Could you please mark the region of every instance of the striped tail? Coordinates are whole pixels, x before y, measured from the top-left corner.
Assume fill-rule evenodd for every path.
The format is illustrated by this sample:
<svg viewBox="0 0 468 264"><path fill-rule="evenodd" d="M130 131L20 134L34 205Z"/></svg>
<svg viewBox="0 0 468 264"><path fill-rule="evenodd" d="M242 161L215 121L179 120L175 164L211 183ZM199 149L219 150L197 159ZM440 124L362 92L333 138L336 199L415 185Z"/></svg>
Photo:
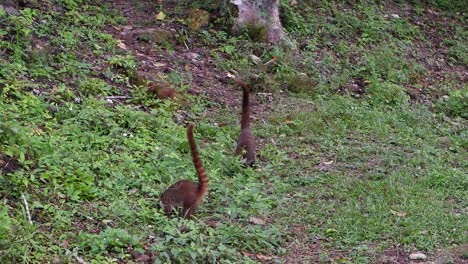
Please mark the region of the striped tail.
<svg viewBox="0 0 468 264"><path fill-rule="evenodd" d="M197 147L194 139L193 130L194 125L195 124L191 123L188 125L187 132L187 136L194 165L195 168L198 175L199 184L198 187L197 200L197 204L199 203L206 194L208 190L208 177L200 159Z"/></svg>
<svg viewBox="0 0 468 264"><path fill-rule="evenodd" d="M249 93L249 88L246 83L239 79L234 80L243 88L243 92L242 109L241 125L241 129L243 129L249 127L250 119L250 112Z"/></svg>

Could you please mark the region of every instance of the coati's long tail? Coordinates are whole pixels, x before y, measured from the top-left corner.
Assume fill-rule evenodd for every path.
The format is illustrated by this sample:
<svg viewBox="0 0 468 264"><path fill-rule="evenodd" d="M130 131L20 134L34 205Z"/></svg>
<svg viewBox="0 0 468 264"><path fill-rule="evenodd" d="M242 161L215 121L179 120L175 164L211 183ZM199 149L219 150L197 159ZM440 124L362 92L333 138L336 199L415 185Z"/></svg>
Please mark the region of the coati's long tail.
<svg viewBox="0 0 468 264"><path fill-rule="evenodd" d="M243 92L242 109L241 126L241 130L250 126L250 109L249 94L250 90L246 83L239 79L234 80L243 88Z"/></svg>
<svg viewBox="0 0 468 264"><path fill-rule="evenodd" d="M189 144L193 162L195 168L198 175L199 184L198 186L197 199L197 203L195 204L198 204L206 194L208 190L208 177L201 161L197 147L195 141L193 133L193 129L194 125L193 123L190 123L187 128L187 136Z"/></svg>

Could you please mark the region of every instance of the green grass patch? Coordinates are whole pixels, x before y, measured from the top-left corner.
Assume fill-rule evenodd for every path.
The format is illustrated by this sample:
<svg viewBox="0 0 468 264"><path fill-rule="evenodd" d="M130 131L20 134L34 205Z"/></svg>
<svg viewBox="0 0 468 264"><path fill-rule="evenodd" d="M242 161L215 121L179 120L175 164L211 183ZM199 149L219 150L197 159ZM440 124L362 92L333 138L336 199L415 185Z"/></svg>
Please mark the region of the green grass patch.
<svg viewBox="0 0 468 264"><path fill-rule="evenodd" d="M346 97L335 97L317 101L313 108L309 106L310 111L296 111L288 105L278 105L278 113L272 126L265 126L267 134L282 133L287 141L278 144L286 144L302 158L296 162L286 163L277 168L280 175L284 175L277 194L294 193L292 200L284 196L276 213L284 216L279 222L310 225L310 237L319 236L327 238L331 247L352 248L377 242L384 248L397 244L417 247L420 251L466 243L466 215L463 211L466 204L468 182L465 174L466 164L463 147L458 141L464 132L458 127L445 122L422 107L405 107L389 108L385 106L370 106ZM282 125L284 118L292 119L288 128ZM286 214L280 208L290 208ZM296 106L300 109L307 109L306 106Z"/></svg>

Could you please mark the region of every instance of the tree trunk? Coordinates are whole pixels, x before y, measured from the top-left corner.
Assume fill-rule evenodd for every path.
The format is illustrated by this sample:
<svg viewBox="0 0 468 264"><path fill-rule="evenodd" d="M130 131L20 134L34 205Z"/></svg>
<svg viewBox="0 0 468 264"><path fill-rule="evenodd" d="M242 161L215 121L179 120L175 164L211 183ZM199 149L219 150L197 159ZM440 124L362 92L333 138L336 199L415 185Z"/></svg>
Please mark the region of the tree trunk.
<svg viewBox="0 0 468 264"><path fill-rule="evenodd" d="M279 0L229 0L239 8L239 15L233 30L238 31L248 27L263 28L265 36L261 36L259 37L271 43L277 43L285 37L285 33L280 21L279 14Z"/></svg>

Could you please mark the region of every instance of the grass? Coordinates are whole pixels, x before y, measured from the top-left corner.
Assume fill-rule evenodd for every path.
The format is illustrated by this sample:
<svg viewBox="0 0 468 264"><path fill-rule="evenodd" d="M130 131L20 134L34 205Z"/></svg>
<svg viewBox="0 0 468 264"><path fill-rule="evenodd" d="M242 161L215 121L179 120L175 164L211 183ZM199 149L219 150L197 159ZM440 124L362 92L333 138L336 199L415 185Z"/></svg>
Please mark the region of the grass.
<svg viewBox="0 0 468 264"><path fill-rule="evenodd" d="M159 262L256 262L266 258L281 263L295 248L297 261L321 262L375 263L386 250L398 245L407 252L418 250L437 258L436 251L466 245L468 179L466 175L466 89L456 70L466 64L466 28L460 15L440 12L439 16L451 20L450 25L434 24L428 30L414 21L430 16L418 3L410 4L388 1L379 4L358 4L350 8L343 2L319 1L312 5L302 4L296 7L282 3L283 23L298 44L301 60L286 49L251 42L248 36L232 36L216 27L199 33L183 31L185 43L170 43L171 49L155 43L160 53L177 52L188 43L198 49L208 47L219 71L235 69L246 77L248 72L258 77L252 85L254 92L272 93L272 101L261 99L254 107L256 117L265 121L252 124L260 143L259 168L244 168L232 153L238 133L238 116L232 108L218 104L214 98L184 94L184 104L158 100L150 95L145 87L132 85L131 79L141 65L131 48L118 48L120 41L110 34L109 27L131 23L110 6L85 0L31 2L15 16L0 9L0 227L0 263L76 262L79 257L91 263L133 262L137 251ZM182 178L195 179L195 174L189 155L183 122L173 117L182 112L188 115L183 121L194 121L202 159L210 177L210 193L199 208L194 220L167 218L158 207L158 197L169 185ZM186 92L193 84L190 69L174 67L173 72L163 77ZM441 66L444 79L433 78L430 54L438 54L437 45L441 45L449 60ZM252 53L266 61L275 56L279 61L271 68L255 66L246 58ZM391 19L389 11L394 5L412 10L415 14ZM179 25L182 6L168 12L169 24ZM439 29L445 39L438 44L432 29ZM434 1L432 8L444 8L446 1ZM452 254L446 264L467 256ZM33 224L29 223L23 195L29 207ZM309 252L310 244L320 244L317 252ZM141 13L146 9L141 2L135 2ZM255 224L251 218L264 220L266 224ZM446 35L452 28L456 34Z"/></svg>
<svg viewBox="0 0 468 264"><path fill-rule="evenodd" d="M449 125L431 116L430 112L425 109L400 109L391 111L371 108L349 99L332 98L320 102L315 112L287 112L288 117L297 125L292 129L285 129L285 140L314 165L305 173L301 165L303 159L281 167L284 175L290 170L300 175L300 179L288 177L284 179L285 191L298 196L297 207L302 209L299 214L285 215L285 222L306 223L311 225L310 234L317 234L329 238L333 245L340 247L352 247L378 240L388 246L398 243L426 250L465 240L463 228L466 218L460 213L466 204L467 179L463 171L464 165L464 150L462 145L441 146L440 139L447 136L452 143L461 131L457 129L434 133L435 127ZM279 124L283 123L281 115L277 117ZM319 169L324 162L333 162ZM283 114L287 108L277 110ZM282 208L291 203L288 199ZM301 140L293 140L299 136Z"/></svg>

